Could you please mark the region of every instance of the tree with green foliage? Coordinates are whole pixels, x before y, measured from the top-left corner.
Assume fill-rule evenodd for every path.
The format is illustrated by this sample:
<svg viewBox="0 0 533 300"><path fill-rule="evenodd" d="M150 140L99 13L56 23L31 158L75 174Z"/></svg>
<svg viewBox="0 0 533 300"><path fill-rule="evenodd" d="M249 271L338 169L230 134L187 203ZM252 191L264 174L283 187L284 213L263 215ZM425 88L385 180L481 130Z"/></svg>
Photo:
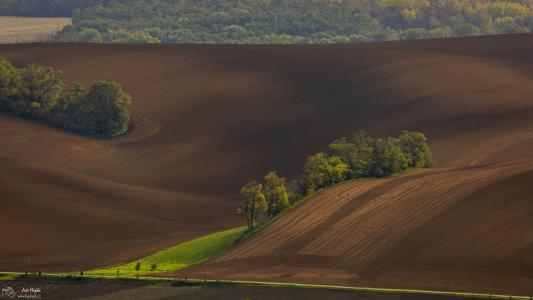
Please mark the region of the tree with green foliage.
<svg viewBox="0 0 533 300"><path fill-rule="evenodd" d="M390 176L406 170L409 166L409 158L402 150L399 139L390 137L385 139L381 138L375 140L374 147L374 165L371 171L371 175L375 177L381 177Z"/></svg>
<svg viewBox="0 0 533 300"><path fill-rule="evenodd" d="M137 262L135 266L135 269L137 273L137 278L139 278L139 272L141 269L141 263L139 262Z"/></svg>
<svg viewBox="0 0 533 300"><path fill-rule="evenodd" d="M78 37L78 42L95 43L100 43L102 42L102 38L100 32L93 28L84 28L79 32Z"/></svg>
<svg viewBox="0 0 533 300"><path fill-rule="evenodd" d="M76 126L72 124L71 118L79 107L79 105L82 101L87 95L85 88L82 84L78 82L74 82L69 88L64 90L62 95L57 103L53 109L48 121L53 125L62 128L68 129L72 129Z"/></svg>
<svg viewBox="0 0 533 300"><path fill-rule="evenodd" d="M187 0L113 0L54 0L53 4L44 5L42 0L0 0L0 13L15 15L34 15L40 13L45 17L52 14L73 16L73 25L66 27L56 38L61 41L94 41L100 38L104 42L127 43L139 42L186 43L268 43L283 44L306 43L344 43L385 40L410 39L522 32L531 32L533 28L533 2L525 0L471 0L467 1L419 0L343 0L339 1L323 0L260 1L242 0L199 1Z"/></svg>
<svg viewBox="0 0 533 300"><path fill-rule="evenodd" d="M62 95L64 87L62 79L62 73L51 68L46 68L36 64L30 64L21 70L21 89L12 112L19 115L26 115L42 119L47 117L48 113L52 110L59 100Z"/></svg>
<svg viewBox="0 0 533 300"><path fill-rule="evenodd" d="M11 111L12 107L12 103L17 100L16 99L20 92L21 84L20 73L14 66L1 56L0 57L0 110L7 111Z"/></svg>
<svg viewBox="0 0 533 300"><path fill-rule="evenodd" d="M349 167L337 156L330 156L327 154L322 152L313 155L307 159L304 166L303 175L306 192L308 194L312 193L317 190L340 182L344 181L349 171Z"/></svg>
<svg viewBox="0 0 533 300"><path fill-rule="evenodd" d="M260 222L265 213L266 213L268 204L267 204L265 196L263 192L263 186L259 183L255 181L251 181L241 189L242 200L238 213L243 216L246 220L249 231L253 232L256 223Z"/></svg>
<svg viewBox="0 0 533 300"><path fill-rule="evenodd" d="M329 148L332 153L332 155L340 157L343 162L349 166L349 170L347 175L347 179L367 177L369 174L373 164L373 147L372 149L373 138L364 131L358 131L354 136L350 142L345 137L335 141L329 145Z"/></svg>
<svg viewBox="0 0 533 300"><path fill-rule="evenodd" d="M127 108L131 102L131 97L123 91L120 85L116 83L106 80L95 82L91 87L86 97L82 98L79 104L77 104L70 125L72 129L94 136L109 137L117 136L123 134L128 130L129 118L129 113Z"/></svg>
<svg viewBox="0 0 533 300"><path fill-rule="evenodd" d="M405 153L407 157L409 162L409 166L413 168L429 168L433 166L433 161L432 154L427 143L427 138L423 133L417 132L413 132L403 131L398 137L401 149Z"/></svg>
<svg viewBox="0 0 533 300"><path fill-rule="evenodd" d="M397 137L380 138L376 139L364 131L358 131L352 139L342 138L329 144L330 154L322 152L314 154L307 159L303 168L303 173L298 179L290 181L289 188L291 192L289 197L284 178L279 178L275 172L269 172L265 178L265 185L264 192L261 184L253 181L241 189L243 196L239 213L246 217L248 228L252 231L254 222L264 211L258 212L255 204L259 202L263 204L270 220L287 206L290 198L292 203L301 200L305 195L310 195L319 190L350 179L373 177L379 178L401 173L411 168L429 168L433 166L433 159L425 135L419 132L412 132L404 131Z"/></svg>
<svg viewBox="0 0 533 300"><path fill-rule="evenodd" d="M23 116L43 121L58 127L97 137L113 137L127 132L129 123L129 112L127 108L131 102L131 97L124 92L119 84L106 80L95 82L87 93L82 83L74 82L67 90L63 84L61 72L35 64L31 64L19 71L0 55L0 110L14 115Z"/></svg>
<svg viewBox="0 0 533 300"><path fill-rule="evenodd" d="M268 206L268 215L271 220L276 214L277 214L284 210L289 205L287 189L285 183L285 178L280 177L274 172L269 172L265 177L264 193Z"/></svg>

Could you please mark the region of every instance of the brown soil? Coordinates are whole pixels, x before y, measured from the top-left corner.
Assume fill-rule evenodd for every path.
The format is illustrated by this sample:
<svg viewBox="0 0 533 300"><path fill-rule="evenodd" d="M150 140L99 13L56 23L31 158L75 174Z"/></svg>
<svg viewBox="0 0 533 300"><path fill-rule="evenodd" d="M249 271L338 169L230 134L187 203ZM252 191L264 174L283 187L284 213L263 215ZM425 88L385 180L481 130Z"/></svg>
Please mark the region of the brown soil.
<svg viewBox="0 0 533 300"><path fill-rule="evenodd" d="M141 283L130 282L82 281L27 280L18 280L16 281L0 281L0 288L4 289L10 287L20 296L29 295L40 295L42 299L57 300L85 299L98 300L137 299L164 300L172 299L189 300L210 300L214 299L221 300L250 299L258 300L267 299L298 299L319 300L326 299L349 300L431 300L462 299L466 300L475 298L401 294L389 294L320 289L250 286L217 285L209 286L152 286ZM31 289L38 290L38 292L22 291Z"/></svg>
<svg viewBox="0 0 533 300"><path fill-rule="evenodd" d="M0 53L19 66L34 61L63 70L67 81L80 80L86 83L105 77L118 81L133 95L133 132L119 139L104 141L88 139L13 117L0 116L0 146L1 168L0 195L2 203L0 233L6 246L0 249L0 269L20 270L27 255L40 270L91 268L138 257L152 251L211 231L242 224L235 212L239 187L250 179L259 178L271 169L291 178L298 173L306 156L323 149L332 140L363 128L381 136L396 134L403 129L426 132L440 168L388 179L352 182L323 192L263 232L245 242L226 255L206 265L211 275L219 277L385 286L533 293L533 208L531 199L533 132L533 61L531 57L533 35L518 35L352 45L302 46L100 45L56 44L0 46Z"/></svg>

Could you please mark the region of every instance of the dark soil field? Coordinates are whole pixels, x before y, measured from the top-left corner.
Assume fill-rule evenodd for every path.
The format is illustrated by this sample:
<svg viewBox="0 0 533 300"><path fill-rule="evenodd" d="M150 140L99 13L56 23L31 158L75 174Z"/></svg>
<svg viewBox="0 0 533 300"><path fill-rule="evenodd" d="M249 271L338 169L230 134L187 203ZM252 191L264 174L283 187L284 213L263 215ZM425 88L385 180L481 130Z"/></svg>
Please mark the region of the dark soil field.
<svg viewBox="0 0 533 300"><path fill-rule="evenodd" d="M16 292L20 294L23 289L39 289L40 293L33 294L41 295L41 299L60 300L83 299L105 300L118 299L139 299L162 300L169 299L192 300L241 300L245 299L258 300L277 299L282 300L299 299L320 300L324 299L355 300L418 300L475 299L471 298L460 297L417 295L408 294L400 295L318 289L311 289L276 287L245 286L152 286L139 283L117 283L101 281L77 282L45 281L30 281L0 282L0 289L10 287Z"/></svg>
<svg viewBox="0 0 533 300"><path fill-rule="evenodd" d="M243 224L235 212L239 199L239 186L274 169L289 178L298 174L306 157L325 148L329 142L363 128L379 135L395 135L402 130L422 131L427 135L439 168L387 179L351 182L322 192L263 232L242 243L227 254L201 267L213 277L471 291L533 295L533 55L533 35L516 35L348 45L274 46L41 44L0 46L0 53L19 66L33 61L62 70L67 81L80 80L86 84L105 77L120 82L133 97L132 114L135 127L129 135L113 140L88 139L25 120L0 114L0 213L1 225L0 270L22 271L25 257L31 257L31 268L42 271L75 271L135 259L160 249L205 234Z"/></svg>

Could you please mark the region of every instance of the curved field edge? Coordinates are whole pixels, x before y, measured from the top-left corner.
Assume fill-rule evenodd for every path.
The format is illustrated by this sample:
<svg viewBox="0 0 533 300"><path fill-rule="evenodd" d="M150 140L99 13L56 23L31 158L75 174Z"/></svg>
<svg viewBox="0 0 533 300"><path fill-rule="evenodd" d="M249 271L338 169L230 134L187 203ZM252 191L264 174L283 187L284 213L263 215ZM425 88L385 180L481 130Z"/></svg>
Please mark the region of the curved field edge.
<svg viewBox="0 0 533 300"><path fill-rule="evenodd" d="M241 238L246 230L246 227L238 227L204 236L155 253L135 261L105 268L92 270L85 272L88 275L111 276L117 276L117 270L120 277L125 276L150 275L160 272L167 272L179 270L194 265L199 264L220 255L226 251L237 241ZM139 272L136 271L137 262L141 263ZM156 264L156 268L152 269L152 264Z"/></svg>
<svg viewBox="0 0 533 300"><path fill-rule="evenodd" d="M99 280L123 283L134 282L138 282L155 286L213 286L217 287L232 286L255 286L270 287L274 288L278 287L308 289L334 290L341 291L363 292L379 294L393 294L437 296L472 299L499 299L522 300L531 300L533 296L517 295L493 294L470 292L453 292L430 290L382 288L333 285L311 284L291 283L256 281L232 280L204 279L193 278L183 279L160 277L142 276L138 277L134 276L124 276L118 277L106 275L101 275L81 276L68 274L52 273L43 273L39 275L31 274L26 275L21 272L0 272L0 281L27 280L36 280L34 281L47 280L70 281L80 282L92 280Z"/></svg>

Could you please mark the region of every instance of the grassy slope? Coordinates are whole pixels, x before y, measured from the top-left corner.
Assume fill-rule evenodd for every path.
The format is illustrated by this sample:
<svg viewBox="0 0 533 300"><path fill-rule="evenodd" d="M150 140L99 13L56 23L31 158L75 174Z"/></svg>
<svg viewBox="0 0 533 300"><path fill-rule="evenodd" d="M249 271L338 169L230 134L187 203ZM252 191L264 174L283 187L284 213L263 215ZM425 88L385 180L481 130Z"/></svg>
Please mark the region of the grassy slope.
<svg viewBox="0 0 533 300"><path fill-rule="evenodd" d="M138 260L141 264L141 269L138 275L148 275L157 272L163 272L179 270L208 260L221 254L230 248L243 234L246 230L244 226L212 234L187 242L178 245L165 250L160 251L142 259ZM122 276L133 276L138 274L135 269L137 261L102 269L93 270L85 273L92 275L117 275L117 268ZM151 267L155 262L157 269L152 272Z"/></svg>

